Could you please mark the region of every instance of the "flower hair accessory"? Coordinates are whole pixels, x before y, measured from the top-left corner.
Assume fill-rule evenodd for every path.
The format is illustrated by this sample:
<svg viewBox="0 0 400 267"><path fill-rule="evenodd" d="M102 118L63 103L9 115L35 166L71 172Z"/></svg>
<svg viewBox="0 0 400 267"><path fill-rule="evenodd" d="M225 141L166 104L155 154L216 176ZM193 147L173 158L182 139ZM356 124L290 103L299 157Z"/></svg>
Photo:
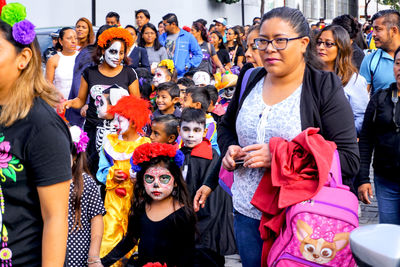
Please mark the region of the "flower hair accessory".
<svg viewBox="0 0 400 267"><path fill-rule="evenodd" d="M164 66L168 69L171 74L175 73L174 72L174 67L175 69L174 65L173 60L169 59L165 59L161 61L158 65L158 67L160 67Z"/></svg>
<svg viewBox="0 0 400 267"><path fill-rule="evenodd" d="M77 153L85 152L88 144L89 140L87 133L83 131L80 127L76 126L72 126L71 128L70 126L70 131L72 139L73 142L77 151Z"/></svg>
<svg viewBox="0 0 400 267"><path fill-rule="evenodd" d="M19 3L10 3L2 7L1 12L1 19L12 27L12 35L15 41L19 43L24 45L28 45L34 41L36 34L34 29L35 27L30 21L25 19L26 17L26 11L25 6Z"/></svg>
<svg viewBox="0 0 400 267"><path fill-rule="evenodd" d="M184 154L173 145L169 144L155 143L147 143L140 146L134 151L131 161L132 169L136 172L141 170L140 164L147 162L154 158L161 156L169 157L178 167L182 167L185 158Z"/></svg>
<svg viewBox="0 0 400 267"><path fill-rule="evenodd" d="M110 41L114 39L123 39L127 47L129 47L133 45L134 41L132 36L129 32L129 31L123 28L122 28L113 27L106 30L99 36L97 44L101 47L104 48L106 47L108 41Z"/></svg>

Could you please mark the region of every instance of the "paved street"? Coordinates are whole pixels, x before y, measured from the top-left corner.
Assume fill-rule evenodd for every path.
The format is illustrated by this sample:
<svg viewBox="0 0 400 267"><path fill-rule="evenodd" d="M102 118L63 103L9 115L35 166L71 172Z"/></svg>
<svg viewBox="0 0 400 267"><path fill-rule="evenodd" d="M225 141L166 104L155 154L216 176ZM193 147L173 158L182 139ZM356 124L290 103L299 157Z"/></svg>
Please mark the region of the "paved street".
<svg viewBox="0 0 400 267"><path fill-rule="evenodd" d="M378 223L378 210L377 201L375 195L375 190L373 182L372 184L374 195L374 199L373 197L372 202L370 205L366 205L361 202L360 201L361 217L359 218L359 222L360 226L368 224L373 224ZM239 255L231 255L224 258L226 259L225 266L228 267L240 267L242 266Z"/></svg>

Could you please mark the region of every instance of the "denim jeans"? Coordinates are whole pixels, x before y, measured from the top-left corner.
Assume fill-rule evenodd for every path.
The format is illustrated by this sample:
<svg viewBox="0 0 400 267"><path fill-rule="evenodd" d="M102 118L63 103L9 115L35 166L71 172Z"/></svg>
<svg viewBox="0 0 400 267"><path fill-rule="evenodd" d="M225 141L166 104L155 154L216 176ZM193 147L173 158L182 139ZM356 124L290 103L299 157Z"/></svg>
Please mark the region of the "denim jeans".
<svg viewBox="0 0 400 267"><path fill-rule="evenodd" d="M398 181L397 183L375 174L374 178L376 195L378 203L379 219L379 223L387 223L400 225L400 184Z"/></svg>
<svg viewBox="0 0 400 267"><path fill-rule="evenodd" d="M237 247L240 255L243 267L257 267L261 266L261 260L263 241L260 236L259 228L260 220L253 219L242 214L234 210L234 228Z"/></svg>

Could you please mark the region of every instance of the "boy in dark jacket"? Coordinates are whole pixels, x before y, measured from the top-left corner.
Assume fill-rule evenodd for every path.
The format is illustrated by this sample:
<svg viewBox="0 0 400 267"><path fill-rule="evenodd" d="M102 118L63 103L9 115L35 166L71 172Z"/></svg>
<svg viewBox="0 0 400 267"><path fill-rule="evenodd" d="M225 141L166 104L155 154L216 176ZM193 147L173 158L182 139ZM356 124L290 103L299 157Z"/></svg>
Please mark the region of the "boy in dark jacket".
<svg viewBox="0 0 400 267"><path fill-rule="evenodd" d="M198 235L196 239L196 249L195 266L224 266L224 256L236 252L233 229L232 202L228 194L218 186L218 172L221 161L216 150L212 148L211 143L205 138L206 130L205 131L206 120L205 113L201 109L187 108L182 111L180 129L180 133L184 146L180 149L185 155L185 159L182 169L183 176L187 184L188 189L191 196L194 200L194 207L197 212L198 222ZM210 196L206 203L205 200L209 194Z"/></svg>

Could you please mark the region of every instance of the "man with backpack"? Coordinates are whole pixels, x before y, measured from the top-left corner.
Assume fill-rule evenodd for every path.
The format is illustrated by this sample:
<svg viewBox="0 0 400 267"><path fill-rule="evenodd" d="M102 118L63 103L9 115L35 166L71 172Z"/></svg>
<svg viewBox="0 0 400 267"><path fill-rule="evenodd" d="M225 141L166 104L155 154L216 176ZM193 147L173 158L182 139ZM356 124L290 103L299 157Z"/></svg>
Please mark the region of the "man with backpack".
<svg viewBox="0 0 400 267"><path fill-rule="evenodd" d="M388 88L395 80L393 73L393 67L394 61L393 57L396 50L400 45L400 13L394 10L382 10L373 15L372 19L374 31L372 35L375 41L376 47L378 48L375 52L368 55L364 58L360 68L360 74L367 80L369 93L372 95L378 90Z"/></svg>

